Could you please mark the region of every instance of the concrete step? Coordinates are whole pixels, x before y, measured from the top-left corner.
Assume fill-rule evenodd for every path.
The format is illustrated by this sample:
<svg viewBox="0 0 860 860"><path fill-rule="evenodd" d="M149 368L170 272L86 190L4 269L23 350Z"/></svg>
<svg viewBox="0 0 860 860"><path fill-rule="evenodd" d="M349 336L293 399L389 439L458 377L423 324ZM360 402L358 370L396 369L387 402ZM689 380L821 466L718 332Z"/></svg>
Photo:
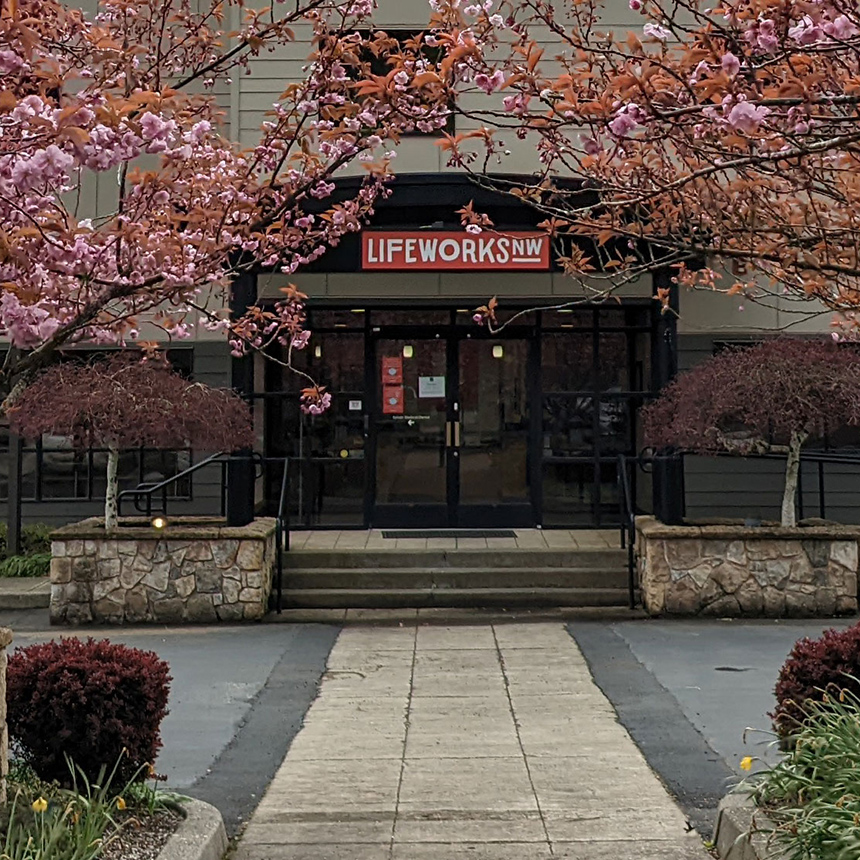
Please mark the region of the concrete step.
<svg viewBox="0 0 860 860"><path fill-rule="evenodd" d="M1 577L0 582L0 610L15 610L48 608L50 602L51 586L49 577Z"/></svg>
<svg viewBox="0 0 860 860"><path fill-rule="evenodd" d="M467 588L445 589L422 588L406 589L376 589L315 588L285 590L283 594L283 608L360 608L455 607L479 608L486 607L587 607L604 606L621 607L627 605L627 591L619 588Z"/></svg>
<svg viewBox="0 0 860 860"><path fill-rule="evenodd" d="M283 553L283 567L304 570L315 568L331 569L340 568L363 569L444 568L500 568L562 568L567 569L626 568L627 555L625 550L605 548L560 550L511 549L402 550L294 550Z"/></svg>
<svg viewBox="0 0 860 860"><path fill-rule="evenodd" d="M565 568L559 567L483 568L448 567L432 568L386 568L330 568L285 569L283 583L284 589L398 589L484 589L513 588L518 589L545 588L627 588L627 570L621 567L607 568Z"/></svg>

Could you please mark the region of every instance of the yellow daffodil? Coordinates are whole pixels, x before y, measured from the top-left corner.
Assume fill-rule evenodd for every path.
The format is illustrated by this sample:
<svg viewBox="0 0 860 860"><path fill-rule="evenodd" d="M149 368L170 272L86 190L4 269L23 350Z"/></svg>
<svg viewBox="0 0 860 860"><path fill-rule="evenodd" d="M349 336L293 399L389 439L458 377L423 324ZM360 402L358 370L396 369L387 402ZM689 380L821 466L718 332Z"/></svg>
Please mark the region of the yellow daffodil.
<svg viewBox="0 0 860 860"><path fill-rule="evenodd" d="M752 767L753 763L753 758L750 756L745 756L740 762L740 768L745 771L750 771Z"/></svg>
<svg viewBox="0 0 860 860"><path fill-rule="evenodd" d="M48 803L46 799L40 796L32 802L32 808L35 812L40 813L44 813L48 807Z"/></svg>
<svg viewBox="0 0 860 860"><path fill-rule="evenodd" d="M117 809L121 810L121 811L126 809L127 805L123 797L118 797L116 800Z"/></svg>

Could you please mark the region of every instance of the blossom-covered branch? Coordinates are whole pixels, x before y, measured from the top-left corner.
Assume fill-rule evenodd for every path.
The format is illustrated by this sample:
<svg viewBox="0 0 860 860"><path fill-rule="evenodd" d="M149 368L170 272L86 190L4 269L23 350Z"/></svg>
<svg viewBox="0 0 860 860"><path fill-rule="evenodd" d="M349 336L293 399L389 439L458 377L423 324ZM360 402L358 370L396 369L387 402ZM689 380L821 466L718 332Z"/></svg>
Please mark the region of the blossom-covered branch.
<svg viewBox="0 0 860 860"><path fill-rule="evenodd" d="M469 56L475 91L502 91L466 113L477 127L444 141L450 162L472 172L477 180L517 195L546 215L546 229L568 239L569 254L563 265L572 274L625 279L663 264L677 267L677 281L761 300L819 301L851 322L860 302L860 13L851 0L725 0L714 5L695 0L629 0L631 31L614 34L602 22L600 0L557 3L546 0L510 0L501 23L451 0L440 0L436 23L441 35L472 20L483 36ZM512 135L535 141L541 165L533 181L505 187L489 175L506 157L504 138ZM556 45L544 49L548 33Z"/></svg>

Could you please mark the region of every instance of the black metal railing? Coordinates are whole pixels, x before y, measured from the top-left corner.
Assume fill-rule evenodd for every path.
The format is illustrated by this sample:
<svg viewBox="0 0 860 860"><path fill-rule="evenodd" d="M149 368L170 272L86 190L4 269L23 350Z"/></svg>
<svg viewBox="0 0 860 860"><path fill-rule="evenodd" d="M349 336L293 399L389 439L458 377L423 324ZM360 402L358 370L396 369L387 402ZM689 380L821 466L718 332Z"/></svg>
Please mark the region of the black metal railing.
<svg viewBox="0 0 860 860"><path fill-rule="evenodd" d="M634 609L636 605L635 556L635 520L636 512L632 497L630 477L628 469L628 457L619 453L617 471L620 514L620 527L621 547L627 549L628 585L629 608Z"/></svg>
<svg viewBox="0 0 860 860"><path fill-rule="evenodd" d="M290 551L290 526L288 498L289 494L289 478L290 458L283 458L283 466L280 491L276 517L276 598L275 607L277 615L282 613L283 581L283 560L282 553Z"/></svg>
<svg viewBox="0 0 860 860"><path fill-rule="evenodd" d="M143 483L132 489L125 490L119 493L117 499L118 515L122 516L122 502L127 499L133 499L134 509L150 518L154 512L166 514L169 495L168 490L171 486L203 468L217 462L221 462L221 489L220 512L223 517L226 511L227 485L226 470L230 455L220 452L203 459L180 472L157 483ZM153 497L157 494L161 494L161 509L153 509Z"/></svg>

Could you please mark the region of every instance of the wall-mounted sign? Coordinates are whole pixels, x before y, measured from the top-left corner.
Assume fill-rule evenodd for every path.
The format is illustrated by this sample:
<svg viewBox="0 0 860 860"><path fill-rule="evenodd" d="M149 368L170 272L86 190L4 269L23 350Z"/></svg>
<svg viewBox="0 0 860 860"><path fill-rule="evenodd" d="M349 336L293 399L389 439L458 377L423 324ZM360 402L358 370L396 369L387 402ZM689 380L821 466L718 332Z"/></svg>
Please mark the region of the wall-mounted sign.
<svg viewBox="0 0 860 860"><path fill-rule="evenodd" d="M402 415L404 411L404 390L402 385L385 385L382 389L382 410L383 414Z"/></svg>
<svg viewBox="0 0 860 860"><path fill-rule="evenodd" d="M418 382L418 398L440 398L445 397L445 377L420 376Z"/></svg>
<svg viewBox="0 0 860 860"><path fill-rule="evenodd" d="M362 407L362 400L349 400L348 407L350 411L361 411Z"/></svg>
<svg viewBox="0 0 860 860"><path fill-rule="evenodd" d="M403 380L402 369L402 359L399 355L392 357L382 357L381 364L381 381L383 385L394 384L402 384Z"/></svg>
<svg viewBox="0 0 860 860"><path fill-rule="evenodd" d="M362 234L362 269L367 270L469 270L544 271L550 268L550 240L547 233L532 231L497 232L486 230L478 234L450 231L367 231Z"/></svg>

